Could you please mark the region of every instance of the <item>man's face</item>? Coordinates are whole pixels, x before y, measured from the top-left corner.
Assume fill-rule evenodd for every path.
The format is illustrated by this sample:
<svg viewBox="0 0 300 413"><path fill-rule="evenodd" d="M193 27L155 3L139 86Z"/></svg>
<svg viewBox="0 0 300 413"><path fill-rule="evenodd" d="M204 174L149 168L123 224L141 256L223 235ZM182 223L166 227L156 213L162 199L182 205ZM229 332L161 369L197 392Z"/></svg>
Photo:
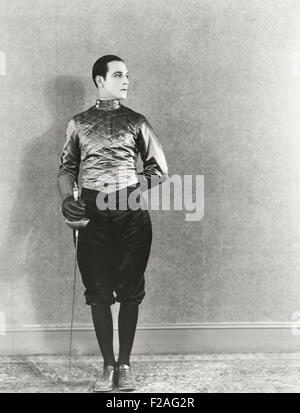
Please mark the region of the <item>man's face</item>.
<svg viewBox="0 0 300 413"><path fill-rule="evenodd" d="M126 99L129 82L128 77L128 71L126 66L123 62L119 61L112 61L108 63L108 71L105 79L101 76L96 76L101 80L98 88L100 93L100 98L107 99Z"/></svg>

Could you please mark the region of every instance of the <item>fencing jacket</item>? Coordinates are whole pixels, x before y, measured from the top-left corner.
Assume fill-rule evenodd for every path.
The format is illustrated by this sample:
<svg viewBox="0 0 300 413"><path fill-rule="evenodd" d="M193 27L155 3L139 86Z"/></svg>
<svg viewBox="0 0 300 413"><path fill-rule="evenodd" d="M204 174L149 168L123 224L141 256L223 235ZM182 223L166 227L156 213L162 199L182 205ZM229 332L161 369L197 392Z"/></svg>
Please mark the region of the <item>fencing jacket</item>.
<svg viewBox="0 0 300 413"><path fill-rule="evenodd" d="M107 192L112 192L139 182L143 188L149 188L165 181L168 176L168 169L166 159L161 145L146 117L122 105L119 100L102 100L98 99L95 105L83 112L74 116L68 123L65 138L65 142L61 156L58 174L58 187L62 198L72 194L73 183L78 181L79 169L81 164L82 176L82 187ZM143 164L143 172L137 172L137 161L139 153Z"/></svg>

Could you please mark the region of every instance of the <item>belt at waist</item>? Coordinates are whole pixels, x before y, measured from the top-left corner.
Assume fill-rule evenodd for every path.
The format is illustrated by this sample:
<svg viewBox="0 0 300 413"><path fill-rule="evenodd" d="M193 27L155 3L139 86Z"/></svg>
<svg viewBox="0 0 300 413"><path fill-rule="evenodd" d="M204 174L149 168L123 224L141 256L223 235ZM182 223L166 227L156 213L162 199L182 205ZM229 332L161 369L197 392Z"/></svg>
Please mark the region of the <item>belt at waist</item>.
<svg viewBox="0 0 300 413"><path fill-rule="evenodd" d="M138 183L124 187L116 191L115 192L114 190L115 194L119 194L124 193L127 191L129 193L136 189L136 188L140 187L140 183L138 181ZM86 194L93 195L96 197L101 192L104 194L109 195L104 192L93 189L82 187L82 194Z"/></svg>

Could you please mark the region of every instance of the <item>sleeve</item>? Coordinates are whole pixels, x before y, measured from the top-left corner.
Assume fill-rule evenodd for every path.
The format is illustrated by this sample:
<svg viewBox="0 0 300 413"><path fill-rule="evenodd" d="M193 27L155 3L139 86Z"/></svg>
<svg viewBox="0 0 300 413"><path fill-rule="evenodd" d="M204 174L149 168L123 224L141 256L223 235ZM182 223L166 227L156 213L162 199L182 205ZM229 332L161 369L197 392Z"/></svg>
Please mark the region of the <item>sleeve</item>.
<svg viewBox="0 0 300 413"><path fill-rule="evenodd" d="M138 177L142 188L148 189L164 182L168 179L168 168L165 156L163 150L162 146L159 141L153 129L145 117L140 126L138 131L139 145L139 151L143 165L143 173L138 173Z"/></svg>
<svg viewBox="0 0 300 413"><path fill-rule="evenodd" d="M68 124L65 135L66 140L63 149L61 156L57 182L59 191L62 198L63 199L70 195L72 195L73 191L74 182L78 183L78 178L80 163L80 155L79 140L76 125L73 118Z"/></svg>

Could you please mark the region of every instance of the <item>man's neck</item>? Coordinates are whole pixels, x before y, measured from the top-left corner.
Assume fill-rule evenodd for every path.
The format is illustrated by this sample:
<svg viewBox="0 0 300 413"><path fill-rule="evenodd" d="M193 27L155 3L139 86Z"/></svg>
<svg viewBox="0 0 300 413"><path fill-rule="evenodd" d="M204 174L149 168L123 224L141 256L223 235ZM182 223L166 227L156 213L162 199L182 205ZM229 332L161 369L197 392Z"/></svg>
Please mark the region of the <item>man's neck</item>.
<svg viewBox="0 0 300 413"><path fill-rule="evenodd" d="M96 109L107 111L110 110L115 110L120 108L121 106L119 99L106 100L100 99L98 98L96 102Z"/></svg>

